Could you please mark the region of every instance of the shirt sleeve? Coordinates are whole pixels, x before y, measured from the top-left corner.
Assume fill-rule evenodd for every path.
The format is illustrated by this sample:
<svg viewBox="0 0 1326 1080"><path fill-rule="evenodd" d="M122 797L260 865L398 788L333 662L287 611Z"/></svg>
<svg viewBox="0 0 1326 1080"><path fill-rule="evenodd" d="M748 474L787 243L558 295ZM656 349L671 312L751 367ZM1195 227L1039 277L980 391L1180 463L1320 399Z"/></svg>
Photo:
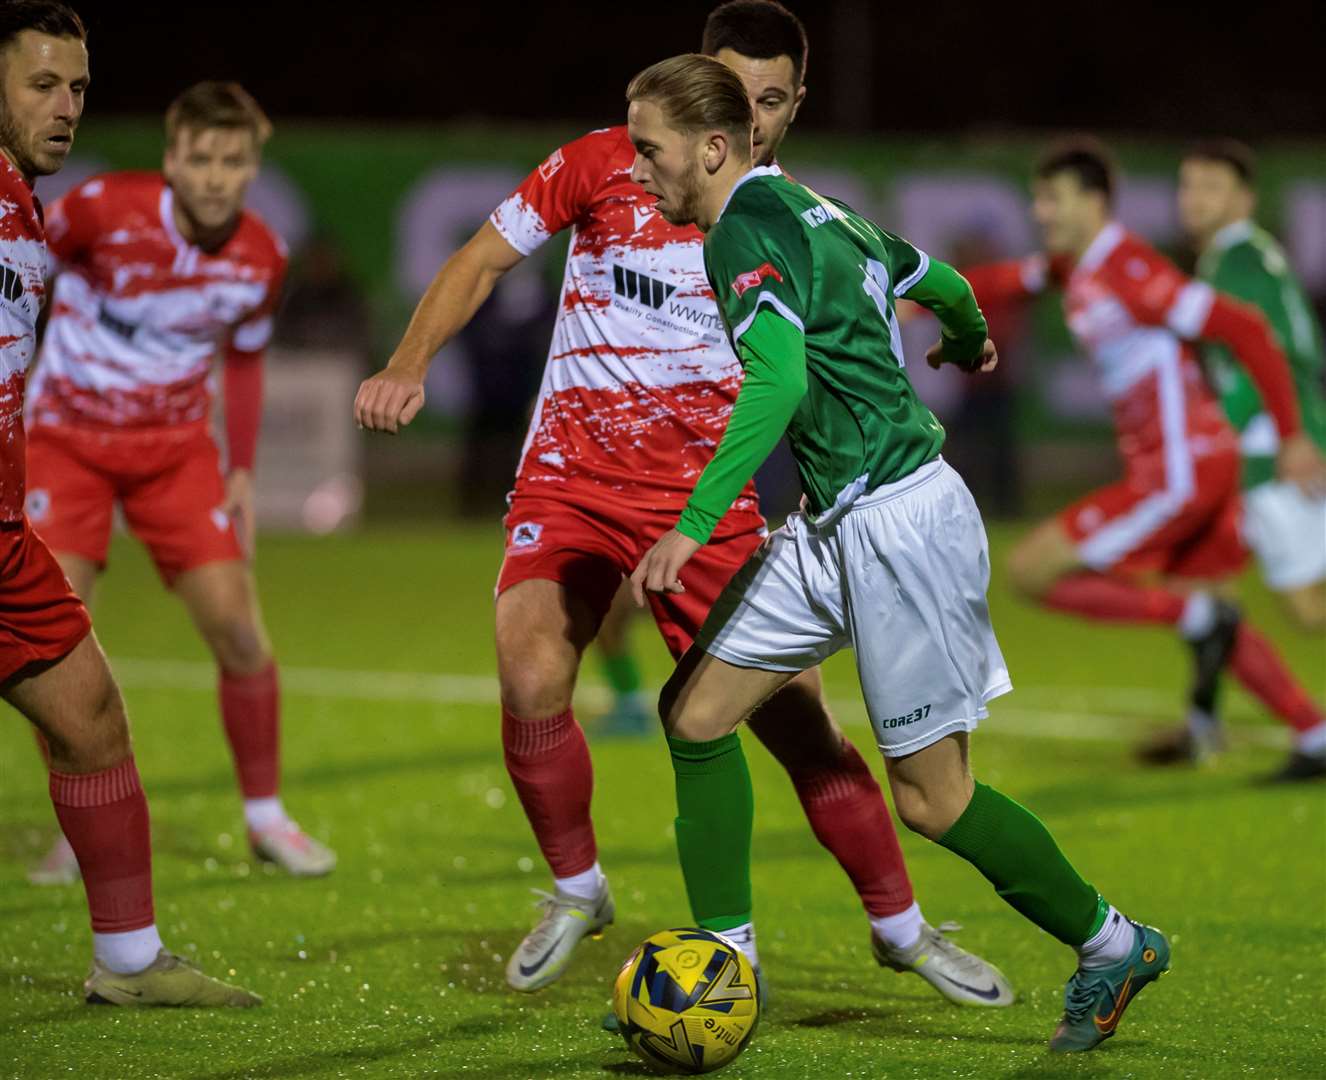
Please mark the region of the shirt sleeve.
<svg viewBox="0 0 1326 1080"><path fill-rule="evenodd" d="M676 527L680 532L701 544L707 542L717 525L784 434L807 390L807 374L804 338L794 325L768 306L757 307L753 320L737 348L746 372L730 418L713 458L703 471Z"/></svg>
<svg viewBox="0 0 1326 1080"><path fill-rule="evenodd" d="M1265 318L1253 308L1215 290L1209 283L1191 279L1158 253L1147 251L1127 255L1112 276L1111 285L1116 295L1140 323L1164 327L1185 341L1209 340L1227 345L1252 377L1282 438L1300 430L1301 418L1287 359L1274 339Z"/></svg>
<svg viewBox="0 0 1326 1080"><path fill-rule="evenodd" d="M607 166L621 136L620 131L609 129L590 133L559 148L527 176L514 192L495 209L489 220L506 241L522 255L529 256L552 236L575 223L584 213L601 183Z"/></svg>
<svg viewBox="0 0 1326 1080"><path fill-rule="evenodd" d="M103 178L93 178L76 187L54 202L46 212L45 229L48 248L52 258L58 265L68 265L78 261L92 246L100 230L101 209L106 188Z"/></svg>
<svg viewBox="0 0 1326 1080"><path fill-rule="evenodd" d="M811 281L810 257L799 229L781 243L771 237L757 237L724 227L720 224L705 241L706 272L726 324L734 350L754 325L757 314L767 310L793 326L802 336L805 332L806 298L802 291L802 283Z"/></svg>
<svg viewBox="0 0 1326 1080"><path fill-rule="evenodd" d="M895 287L895 296L903 297L919 304L934 313L940 322L944 361L969 370L979 361L988 333L988 327L971 287L963 276L946 263L926 258L910 281L906 280Z"/></svg>
<svg viewBox="0 0 1326 1080"><path fill-rule="evenodd" d="M273 334L275 314L279 305L287 270L287 259L283 249L278 252L278 262L262 304L233 331L223 361L223 384L228 468L252 470L255 463L263 400L263 374L264 354Z"/></svg>
<svg viewBox="0 0 1326 1080"><path fill-rule="evenodd" d="M1034 254L1022 259L1011 260L962 268L962 275L967 280L980 304L994 304L1031 299L1057 283L1057 277L1049 260L1044 255Z"/></svg>

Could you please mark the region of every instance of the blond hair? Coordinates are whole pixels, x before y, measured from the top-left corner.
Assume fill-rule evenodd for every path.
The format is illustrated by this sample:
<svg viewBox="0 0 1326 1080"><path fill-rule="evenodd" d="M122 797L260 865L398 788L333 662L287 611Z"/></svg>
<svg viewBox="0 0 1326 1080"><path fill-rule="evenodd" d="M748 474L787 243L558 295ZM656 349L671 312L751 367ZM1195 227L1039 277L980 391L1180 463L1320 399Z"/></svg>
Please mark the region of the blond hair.
<svg viewBox="0 0 1326 1080"><path fill-rule="evenodd" d="M671 127L688 134L717 129L732 135L743 156L749 156L753 117L746 89L740 79L729 67L710 57L693 53L676 56L659 62L637 74L628 84L626 95L628 102L647 100L657 103Z"/></svg>
<svg viewBox="0 0 1326 1080"><path fill-rule="evenodd" d="M193 85L180 94L168 107L165 118L167 145L173 145L179 132L185 129L196 131L217 128L247 130L253 134L257 146L261 147L271 135L273 129L270 121L255 99L236 82L204 81Z"/></svg>

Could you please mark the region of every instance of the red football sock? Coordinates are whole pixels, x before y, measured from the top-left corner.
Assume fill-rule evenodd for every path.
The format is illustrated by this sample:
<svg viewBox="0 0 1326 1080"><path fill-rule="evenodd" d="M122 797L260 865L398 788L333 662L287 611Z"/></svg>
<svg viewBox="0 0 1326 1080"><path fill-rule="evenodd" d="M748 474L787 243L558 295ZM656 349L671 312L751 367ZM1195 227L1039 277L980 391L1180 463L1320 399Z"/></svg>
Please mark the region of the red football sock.
<svg viewBox="0 0 1326 1080"><path fill-rule="evenodd" d="M272 797L278 794L280 769L279 724L279 686L276 666L274 662L261 672L247 676L232 675L222 671L219 684L220 709L226 735L231 749L242 794L247 799Z"/></svg>
<svg viewBox="0 0 1326 1080"><path fill-rule="evenodd" d="M915 900L893 821L876 780L855 747L844 738L838 768L790 772L791 778L816 838L838 861L854 885L868 914L875 917L899 914L909 908Z"/></svg>
<svg viewBox="0 0 1326 1080"><path fill-rule="evenodd" d="M1303 732L1322 722L1326 717L1304 689L1300 686L1268 641L1244 621L1239 627L1230 663L1232 671L1247 690L1261 701L1279 718L1298 732Z"/></svg>
<svg viewBox="0 0 1326 1080"><path fill-rule="evenodd" d="M75 853L86 892L93 931L101 933L118 933L146 928L154 923L148 807L133 757L114 767L92 774L76 775L50 771L49 792L59 824Z"/></svg>
<svg viewBox="0 0 1326 1080"><path fill-rule="evenodd" d="M1080 572L1061 578L1044 597L1044 604L1050 608L1104 621L1146 622L1173 625L1178 623L1183 613L1186 598L1159 588L1139 585L1122 579L1091 572Z"/></svg>
<svg viewBox="0 0 1326 1080"><path fill-rule="evenodd" d="M555 877L564 878L589 870L596 862L597 852L590 811L593 782L592 765L584 734L571 709L553 716L532 721L522 721L503 708L502 737L506 767L541 850Z"/></svg>

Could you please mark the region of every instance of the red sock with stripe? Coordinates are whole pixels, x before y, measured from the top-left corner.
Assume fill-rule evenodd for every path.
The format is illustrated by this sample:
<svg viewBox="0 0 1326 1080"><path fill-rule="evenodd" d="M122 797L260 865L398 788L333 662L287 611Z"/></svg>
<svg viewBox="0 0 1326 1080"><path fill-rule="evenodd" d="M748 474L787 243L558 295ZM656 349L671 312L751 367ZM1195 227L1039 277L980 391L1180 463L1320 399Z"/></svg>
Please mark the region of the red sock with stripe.
<svg viewBox="0 0 1326 1080"><path fill-rule="evenodd" d="M1302 733L1326 721L1326 716L1297 681L1271 645L1258 631L1243 621L1239 627L1229 666L1243 686L1280 719L1296 731Z"/></svg>
<svg viewBox="0 0 1326 1080"><path fill-rule="evenodd" d="M278 794L280 775L279 701L279 681L275 662L256 674L240 676L221 671L219 683L219 701L224 730L231 750L242 794L246 800L274 798Z"/></svg>
<svg viewBox="0 0 1326 1080"><path fill-rule="evenodd" d="M66 774L51 770L49 778L50 797L62 831L75 852L84 884L97 956L114 969L126 972L140 970L152 962L161 943L155 932L151 874L151 854L148 807L132 756L115 767L92 774Z"/></svg>
<svg viewBox="0 0 1326 1080"><path fill-rule="evenodd" d="M1175 625L1182 619L1186 601L1183 596L1157 587L1139 585L1123 579L1092 572L1079 572L1059 579L1044 597L1043 602L1047 607L1097 620Z"/></svg>
<svg viewBox="0 0 1326 1080"><path fill-rule="evenodd" d="M570 878L594 868L597 852L590 810L593 782L592 764L585 736L571 709L553 716L530 721L519 719L504 708L502 715L502 739L506 767L544 857L556 878Z"/></svg>
<svg viewBox="0 0 1326 1080"><path fill-rule="evenodd" d="M851 880L868 914L874 917L894 916L907 911L914 904L914 895L892 818L877 781L855 747L844 737L838 768L803 771L790 770L790 776L816 838L837 860Z"/></svg>

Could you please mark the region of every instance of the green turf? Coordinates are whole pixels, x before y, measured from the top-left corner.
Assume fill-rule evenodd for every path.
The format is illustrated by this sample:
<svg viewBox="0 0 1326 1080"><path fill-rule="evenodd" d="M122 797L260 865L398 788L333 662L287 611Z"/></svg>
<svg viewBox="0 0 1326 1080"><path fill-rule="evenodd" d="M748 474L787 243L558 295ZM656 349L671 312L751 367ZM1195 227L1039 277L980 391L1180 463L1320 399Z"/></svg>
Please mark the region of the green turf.
<svg viewBox="0 0 1326 1080"><path fill-rule="evenodd" d="M450 527L325 540L266 538L259 565L268 617L288 677L285 710L287 803L305 825L339 849L342 867L328 880L297 883L250 863L201 645L136 548L119 542L95 612L101 639L123 670L141 771L152 803L159 926L170 945L265 995L263 1009L244 1013L137 1012L86 1007L77 994L91 947L80 888L30 889L21 874L52 837L52 818L29 735L14 716L0 730L0 1072L15 1077L599 1077L643 1072L619 1041L597 1029L616 966L646 933L688 920L670 832L673 781L661 742L595 743L600 854L619 898L619 922L601 942L588 942L562 982L532 998L506 991L502 963L536 914L529 889L548 881L501 764L496 713L481 677L492 674L489 604L498 554L496 530ZM1081 1059L1051 1060L1045 1049L1072 959L1064 948L1022 922L964 862L909 835L902 840L926 915L965 923L960 940L998 963L1020 989L1018 1005L996 1012L949 1008L918 979L878 969L870 960L866 927L847 882L810 836L789 785L761 751L749 749L757 796L755 899L762 954L774 995L757 1039L727 1074L733 1077L1320 1077L1326 1055L1326 787L1265 789L1253 783L1282 753L1248 736L1211 770L1142 773L1128 763L1128 743L1145 720L1164 720L1183 674L1184 654L1166 633L1093 627L1019 607L998 585L991 600L1018 692L998 702L975 744L976 771L1041 813L1073 860L1119 907L1170 932L1175 970L1141 997L1110 1044ZM1245 581L1250 608L1321 694L1322 648L1294 635L1264 592ZM869 746L848 657L830 666L830 691L851 734ZM644 624L638 634L654 684L667 672L663 653ZM1268 729L1245 697L1229 696L1230 714L1262 737ZM460 674L454 682L343 675L344 671ZM1011 533L995 531L996 562Z"/></svg>

